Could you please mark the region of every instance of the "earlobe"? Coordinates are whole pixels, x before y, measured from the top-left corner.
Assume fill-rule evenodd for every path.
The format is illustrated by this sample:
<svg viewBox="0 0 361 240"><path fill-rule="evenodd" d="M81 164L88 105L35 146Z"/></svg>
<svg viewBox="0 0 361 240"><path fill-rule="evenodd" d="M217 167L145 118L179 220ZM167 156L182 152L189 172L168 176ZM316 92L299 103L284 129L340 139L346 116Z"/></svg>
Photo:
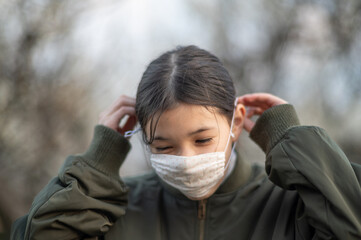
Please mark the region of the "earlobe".
<svg viewBox="0 0 361 240"><path fill-rule="evenodd" d="M245 106L242 104L237 104L235 111L235 125L243 125L244 119L245 119L246 111Z"/></svg>

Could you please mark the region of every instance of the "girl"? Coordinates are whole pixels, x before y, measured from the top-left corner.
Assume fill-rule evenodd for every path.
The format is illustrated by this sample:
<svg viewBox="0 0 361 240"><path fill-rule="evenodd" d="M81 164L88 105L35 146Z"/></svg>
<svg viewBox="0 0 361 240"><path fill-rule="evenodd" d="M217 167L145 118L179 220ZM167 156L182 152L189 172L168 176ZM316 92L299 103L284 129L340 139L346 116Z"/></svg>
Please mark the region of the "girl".
<svg viewBox="0 0 361 240"><path fill-rule="evenodd" d="M122 95L108 110L101 113L90 148L83 154L68 157L58 175L37 196L28 214L14 222L12 239L228 239L361 239L361 166L349 162L341 150L327 135L323 129L310 126L300 126L293 107L280 98L267 94L247 94L236 99L233 83L227 71L217 57L206 51L193 46L179 48L165 53L151 63L144 73L138 88L136 99ZM151 153L150 162L155 171L146 175L124 179L119 178L118 171L130 148L127 138L138 120L144 141ZM236 154L233 148L243 129L250 132L250 136L262 149L266 155L265 169L251 164ZM130 116L124 126L119 127L119 123L126 116ZM249 119L254 115L261 115L255 124ZM251 107L247 115L245 107Z"/></svg>

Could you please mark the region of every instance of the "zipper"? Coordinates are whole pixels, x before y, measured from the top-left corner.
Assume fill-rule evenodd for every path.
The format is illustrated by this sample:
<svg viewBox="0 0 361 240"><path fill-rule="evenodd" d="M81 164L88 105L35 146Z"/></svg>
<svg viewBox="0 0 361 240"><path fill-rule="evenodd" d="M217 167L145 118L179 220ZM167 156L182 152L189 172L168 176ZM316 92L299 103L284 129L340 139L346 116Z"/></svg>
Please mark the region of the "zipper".
<svg viewBox="0 0 361 240"><path fill-rule="evenodd" d="M204 240L204 236L206 212L206 207L207 199L203 199L198 202L198 218L200 222L200 226L199 237L200 240Z"/></svg>

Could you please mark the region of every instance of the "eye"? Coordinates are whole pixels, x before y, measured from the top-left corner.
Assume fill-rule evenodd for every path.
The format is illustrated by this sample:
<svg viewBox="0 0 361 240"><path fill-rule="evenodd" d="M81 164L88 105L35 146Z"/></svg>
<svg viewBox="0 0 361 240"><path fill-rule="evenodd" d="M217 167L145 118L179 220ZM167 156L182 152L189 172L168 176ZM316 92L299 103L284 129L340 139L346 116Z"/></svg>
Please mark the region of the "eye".
<svg viewBox="0 0 361 240"><path fill-rule="evenodd" d="M196 140L196 143L202 144L207 143L213 140L212 138L204 138L206 139L202 139Z"/></svg>
<svg viewBox="0 0 361 240"><path fill-rule="evenodd" d="M171 148L171 146L167 146L165 147L155 147L155 149L157 152L161 152Z"/></svg>

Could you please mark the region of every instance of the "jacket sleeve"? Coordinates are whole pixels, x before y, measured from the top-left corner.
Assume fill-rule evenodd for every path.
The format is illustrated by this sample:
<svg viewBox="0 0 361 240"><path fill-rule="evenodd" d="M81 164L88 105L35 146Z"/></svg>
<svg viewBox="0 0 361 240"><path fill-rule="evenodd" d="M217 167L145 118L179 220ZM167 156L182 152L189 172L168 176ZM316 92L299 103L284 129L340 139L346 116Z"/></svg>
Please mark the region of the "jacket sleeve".
<svg viewBox="0 0 361 240"><path fill-rule="evenodd" d="M305 218L308 223L315 231L312 239L361 239L361 166L350 162L335 142L330 139L324 129L311 126L300 126L295 112L291 105L286 104L277 106L266 111L258 120L250 135L263 150L266 154L266 170L270 180L277 185L285 189L297 191L303 203L303 207L297 208L296 217Z"/></svg>
<svg viewBox="0 0 361 240"><path fill-rule="evenodd" d="M34 200L28 215L21 218L16 221L13 226L11 239L51 239L55 237L59 239L94 239L105 234L112 226L116 219L125 214L127 202L127 189L118 174L119 168L130 148L130 144L123 136L111 129L101 125L96 125L94 133L94 137L90 147L84 154L72 156L67 158L57 177L50 181L46 187L38 194Z"/></svg>

